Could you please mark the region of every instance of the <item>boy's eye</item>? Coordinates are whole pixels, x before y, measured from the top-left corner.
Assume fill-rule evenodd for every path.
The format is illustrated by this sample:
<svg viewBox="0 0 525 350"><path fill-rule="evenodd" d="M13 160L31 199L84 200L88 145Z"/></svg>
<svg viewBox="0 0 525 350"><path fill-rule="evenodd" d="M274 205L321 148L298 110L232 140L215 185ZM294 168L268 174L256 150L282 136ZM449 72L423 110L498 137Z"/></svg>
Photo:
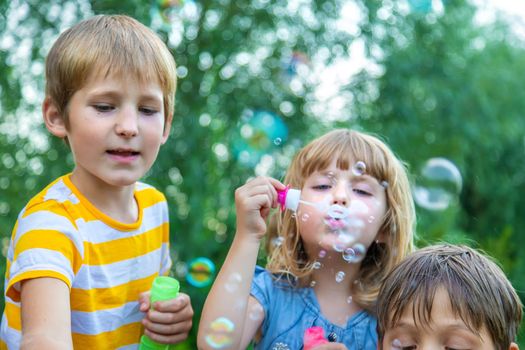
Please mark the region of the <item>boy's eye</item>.
<svg viewBox="0 0 525 350"><path fill-rule="evenodd" d="M106 104L97 104L93 105L93 108L99 112L109 112L115 109L114 108L112 105Z"/></svg>
<svg viewBox="0 0 525 350"><path fill-rule="evenodd" d="M157 113L158 111L156 109L147 107L140 107L139 110L142 113L146 115L153 115Z"/></svg>

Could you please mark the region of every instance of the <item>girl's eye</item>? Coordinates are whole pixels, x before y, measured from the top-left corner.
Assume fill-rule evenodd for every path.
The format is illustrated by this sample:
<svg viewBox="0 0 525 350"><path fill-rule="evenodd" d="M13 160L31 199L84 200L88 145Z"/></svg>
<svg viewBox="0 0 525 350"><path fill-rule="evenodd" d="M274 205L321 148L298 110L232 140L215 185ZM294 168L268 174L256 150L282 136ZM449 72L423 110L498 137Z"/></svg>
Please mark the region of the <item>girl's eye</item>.
<svg viewBox="0 0 525 350"><path fill-rule="evenodd" d="M357 188L354 188L353 191L354 193L365 196L372 196L372 195L369 191Z"/></svg>
<svg viewBox="0 0 525 350"><path fill-rule="evenodd" d="M318 190L327 190L331 188L331 185L325 184L319 184L321 185L317 185L313 186L313 189Z"/></svg>
<svg viewBox="0 0 525 350"><path fill-rule="evenodd" d="M414 350L418 348L414 345L409 345L411 346L405 346L401 347L401 350Z"/></svg>
<svg viewBox="0 0 525 350"><path fill-rule="evenodd" d="M109 112L115 109L114 108L114 107L110 105L106 104L96 104L92 106L96 111L101 112Z"/></svg>

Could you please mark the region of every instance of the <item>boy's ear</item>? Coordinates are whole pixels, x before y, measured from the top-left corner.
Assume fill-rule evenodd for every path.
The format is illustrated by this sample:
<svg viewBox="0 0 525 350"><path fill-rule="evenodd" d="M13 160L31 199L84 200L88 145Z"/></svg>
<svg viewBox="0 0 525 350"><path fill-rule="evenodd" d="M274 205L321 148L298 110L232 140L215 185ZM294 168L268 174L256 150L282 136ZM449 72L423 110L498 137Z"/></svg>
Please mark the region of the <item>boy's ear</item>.
<svg viewBox="0 0 525 350"><path fill-rule="evenodd" d="M173 115L172 117L167 118L166 122L164 126L163 137L162 135L162 140L161 144L164 145L168 138L171 128Z"/></svg>
<svg viewBox="0 0 525 350"><path fill-rule="evenodd" d="M512 342L509 347L509 350L519 350L519 348L517 344L513 342Z"/></svg>
<svg viewBox="0 0 525 350"><path fill-rule="evenodd" d="M46 126L50 133L60 138L65 138L67 135L67 131L66 127L65 122L56 105L49 97L46 97L42 105L42 109L44 122Z"/></svg>

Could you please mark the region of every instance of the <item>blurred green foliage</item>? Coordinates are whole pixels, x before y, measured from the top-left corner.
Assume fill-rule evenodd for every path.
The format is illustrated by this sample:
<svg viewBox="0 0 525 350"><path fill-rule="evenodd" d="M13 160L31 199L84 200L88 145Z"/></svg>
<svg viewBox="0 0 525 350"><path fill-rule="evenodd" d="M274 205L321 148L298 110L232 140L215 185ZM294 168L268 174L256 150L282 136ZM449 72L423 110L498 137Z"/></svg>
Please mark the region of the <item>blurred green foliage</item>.
<svg viewBox="0 0 525 350"><path fill-rule="evenodd" d="M525 80L525 44L501 21L480 26L474 19L477 10L464 0L441 2L443 8L411 7L405 2L372 0L274 1L260 0L176 1L163 13L162 1L130 1L0 0L0 234L4 254L17 214L34 194L55 178L71 170L73 164L66 147L58 140L48 137L38 118L43 92L43 64L45 55L58 33L80 19L99 13L126 13L155 29L167 42L177 62L179 79L174 123L171 136L145 180L165 192L170 203L174 275L183 277L189 260L201 256L209 257L220 268L235 230L233 191L250 177L261 173L281 178L295 150L332 127L351 127L379 134L410 167L414 183L418 181L420 166L431 157L444 157L456 163L463 177L463 191L446 210L433 211L418 207L418 245L441 241L468 243L495 256L525 300L525 216L518 210L525 207ZM255 167L241 160L233 150L233 143L242 136L253 111L268 111L280 117L290 130L286 141L262 147L264 155ZM339 92L329 94L331 87L323 83L328 66L358 64L349 58L358 45L363 48L366 62L351 79L342 79ZM183 283L183 290L191 295L196 312L195 329L208 288L199 289ZM196 349L194 335L177 349ZM340 13L353 14L341 21ZM522 347L525 336L523 329L520 336ZM171 20L162 20L161 12Z"/></svg>

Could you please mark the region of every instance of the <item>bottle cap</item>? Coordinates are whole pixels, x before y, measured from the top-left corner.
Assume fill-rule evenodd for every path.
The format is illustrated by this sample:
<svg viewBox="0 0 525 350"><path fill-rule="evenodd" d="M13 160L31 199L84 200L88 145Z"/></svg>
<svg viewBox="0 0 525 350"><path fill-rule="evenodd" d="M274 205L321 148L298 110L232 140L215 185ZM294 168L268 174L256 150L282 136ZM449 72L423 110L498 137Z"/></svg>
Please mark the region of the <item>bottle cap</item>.
<svg viewBox="0 0 525 350"><path fill-rule="evenodd" d="M297 211L299 204L300 197L301 191L296 189L292 189L288 186L283 190L277 190L278 196L277 201L280 205L281 210L284 210L285 208L289 209L293 211Z"/></svg>
<svg viewBox="0 0 525 350"><path fill-rule="evenodd" d="M180 286L178 280L174 278L166 276L159 276L154 279L151 290L150 301L152 305L155 301L160 301L172 299L178 296Z"/></svg>

